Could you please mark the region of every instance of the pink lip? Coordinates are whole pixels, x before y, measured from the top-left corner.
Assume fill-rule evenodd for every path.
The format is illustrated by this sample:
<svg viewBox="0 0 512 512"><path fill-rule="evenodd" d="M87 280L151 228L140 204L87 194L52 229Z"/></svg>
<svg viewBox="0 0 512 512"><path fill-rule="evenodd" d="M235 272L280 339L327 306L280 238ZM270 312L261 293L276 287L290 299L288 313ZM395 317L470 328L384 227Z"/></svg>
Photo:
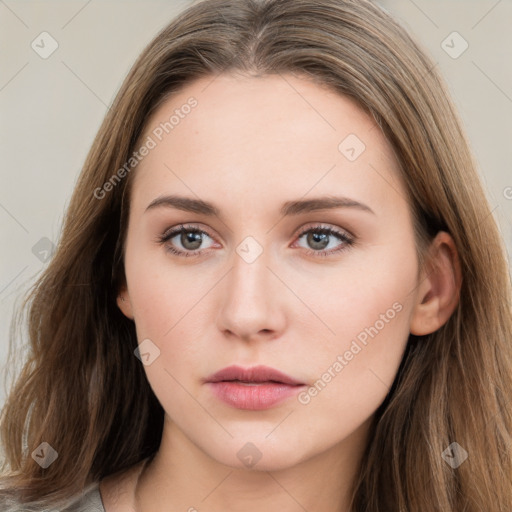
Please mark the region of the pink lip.
<svg viewBox="0 0 512 512"><path fill-rule="evenodd" d="M238 366L230 366L212 375L205 380L217 397L226 403L236 408L252 410L263 410L275 405L296 393L304 384L277 370L266 366L257 366L249 368L245 368Z"/></svg>

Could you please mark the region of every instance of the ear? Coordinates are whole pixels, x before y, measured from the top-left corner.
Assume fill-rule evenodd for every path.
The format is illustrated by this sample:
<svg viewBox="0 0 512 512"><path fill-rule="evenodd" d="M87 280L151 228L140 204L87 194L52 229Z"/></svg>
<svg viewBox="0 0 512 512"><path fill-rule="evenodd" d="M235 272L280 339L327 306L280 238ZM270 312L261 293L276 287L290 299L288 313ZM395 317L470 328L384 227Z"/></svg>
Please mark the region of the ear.
<svg viewBox="0 0 512 512"><path fill-rule="evenodd" d="M120 289L116 301L119 308L126 317L133 320L134 318L132 310L132 306L130 300L130 299L126 284L120 287Z"/></svg>
<svg viewBox="0 0 512 512"><path fill-rule="evenodd" d="M432 242L429 251L420 279L417 295L417 301L411 318L410 333L420 336L434 332L447 322L458 304L462 279L458 254L452 238L448 233L440 231Z"/></svg>

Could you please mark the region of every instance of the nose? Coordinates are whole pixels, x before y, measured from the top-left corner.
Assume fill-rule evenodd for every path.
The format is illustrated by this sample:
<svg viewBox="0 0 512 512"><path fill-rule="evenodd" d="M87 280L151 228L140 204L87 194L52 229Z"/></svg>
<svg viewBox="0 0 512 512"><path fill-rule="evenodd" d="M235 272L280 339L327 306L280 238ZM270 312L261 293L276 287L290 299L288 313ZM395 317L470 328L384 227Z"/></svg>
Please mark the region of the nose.
<svg viewBox="0 0 512 512"><path fill-rule="evenodd" d="M257 339L275 339L284 331L286 321L285 302L287 296L284 285L270 268L271 263L265 249L255 261L249 262L243 259L239 254L234 251L232 268L224 280L223 286L220 292L220 306L217 321L218 328L222 331L225 336L246 341L251 341Z"/></svg>

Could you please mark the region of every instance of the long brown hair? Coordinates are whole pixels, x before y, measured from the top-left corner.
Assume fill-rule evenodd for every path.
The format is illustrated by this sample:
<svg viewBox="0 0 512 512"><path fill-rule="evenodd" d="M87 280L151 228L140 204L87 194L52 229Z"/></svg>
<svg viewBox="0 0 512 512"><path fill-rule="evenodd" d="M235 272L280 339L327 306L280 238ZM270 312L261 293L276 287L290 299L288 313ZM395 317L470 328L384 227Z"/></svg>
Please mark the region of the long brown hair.
<svg viewBox="0 0 512 512"><path fill-rule="evenodd" d="M149 385L142 366L132 352L138 346L133 322L120 313L115 301L123 276L123 257L130 185L134 171L128 172L105 192L104 184L130 159L145 128L148 116L170 95L198 78L234 71L248 75L295 73L355 99L377 122L398 157L414 217L420 262L431 239L440 229L452 234L459 255L463 279L458 307L444 326L428 336L410 337L404 358L388 396L376 413L370 439L354 489L352 509L357 512L462 512L501 512L512 509L512 415L509 401L512 389L512 332L510 279L504 249L458 117L444 85L432 63L410 36L380 8L366 0L205 0L187 9L158 34L138 58L118 93L91 147L71 200L56 253L24 301L31 352L12 389L2 413L1 436L5 457L1 481L2 496L15 496L23 502L55 505L81 491L88 485L148 457L159 449L164 413ZM35 463L30 453L44 441L57 450L58 459L45 470ZM441 455L455 441L468 453L468 459L455 469Z"/></svg>

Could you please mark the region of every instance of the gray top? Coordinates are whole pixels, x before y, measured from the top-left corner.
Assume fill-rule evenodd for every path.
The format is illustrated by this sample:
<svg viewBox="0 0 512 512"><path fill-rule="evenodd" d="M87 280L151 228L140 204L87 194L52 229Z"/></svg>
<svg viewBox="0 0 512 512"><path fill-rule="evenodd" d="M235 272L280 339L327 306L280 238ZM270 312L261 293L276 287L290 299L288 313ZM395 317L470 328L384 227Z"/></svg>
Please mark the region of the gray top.
<svg viewBox="0 0 512 512"><path fill-rule="evenodd" d="M11 498L6 498L0 497L0 512L106 512L104 507L99 488L99 482L92 483L81 492L68 500L61 508L48 508L43 506L29 505L24 505ZM138 464L133 466L131 475L127 472L126 477L134 478L140 475L152 457L147 457L142 464ZM132 473L136 470L136 474Z"/></svg>
<svg viewBox="0 0 512 512"><path fill-rule="evenodd" d="M99 485L96 483L81 495L71 504L67 507L58 512L105 512L101 497L99 490Z"/></svg>
<svg viewBox="0 0 512 512"><path fill-rule="evenodd" d="M81 493L67 503L69 504L62 509L50 508L45 508L23 505L19 503L7 502L0 500L0 510L3 512L105 512L100 493L98 483L92 484Z"/></svg>

